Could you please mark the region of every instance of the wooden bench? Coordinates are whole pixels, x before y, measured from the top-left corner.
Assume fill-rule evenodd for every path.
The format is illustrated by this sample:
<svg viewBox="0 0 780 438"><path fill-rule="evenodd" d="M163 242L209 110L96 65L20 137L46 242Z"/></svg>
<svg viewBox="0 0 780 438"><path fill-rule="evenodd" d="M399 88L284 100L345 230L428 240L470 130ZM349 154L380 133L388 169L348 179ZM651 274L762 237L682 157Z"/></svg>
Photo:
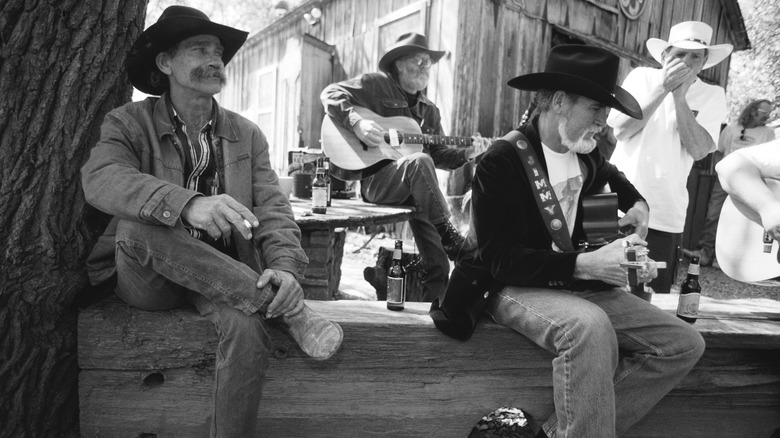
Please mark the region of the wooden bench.
<svg viewBox="0 0 780 438"><path fill-rule="evenodd" d="M341 350L331 361L319 362L306 358L285 334L273 332L275 356L268 371L259 416L263 437L465 437L481 416L501 406L521 407L541 419L553 410L550 354L502 326L484 321L469 342L455 341L437 332L427 314L427 303L407 303L405 312L387 312L384 302L354 301L309 301L311 307L342 325L346 337ZM185 437L208 436L216 339L212 324L192 311L143 312L116 301L98 303L80 313L78 339L80 419L82 437ZM768 437L780 427L780 303L768 300L717 301L702 298L701 317L695 325L709 344L703 359L682 383L629 432L629 437ZM677 296L656 295L652 302L673 313Z"/></svg>
<svg viewBox="0 0 780 438"><path fill-rule="evenodd" d="M414 208L401 206L384 206L366 203L359 200L350 200L334 199L326 214L311 214L311 200L300 200L293 198L291 202L296 222L302 230L302 240L301 244L309 259L309 264L305 272L305 278L301 282L306 298L316 300L332 300L337 292L341 276L341 265L346 234L343 228L387 224L407 221L414 213Z"/></svg>

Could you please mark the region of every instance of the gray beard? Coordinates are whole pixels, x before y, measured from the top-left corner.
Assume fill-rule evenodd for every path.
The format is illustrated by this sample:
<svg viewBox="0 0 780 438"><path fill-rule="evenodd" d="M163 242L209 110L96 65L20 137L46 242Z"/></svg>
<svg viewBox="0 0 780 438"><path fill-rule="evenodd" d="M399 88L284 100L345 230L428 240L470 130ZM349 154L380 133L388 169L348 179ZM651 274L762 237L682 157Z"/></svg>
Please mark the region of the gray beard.
<svg viewBox="0 0 780 438"><path fill-rule="evenodd" d="M575 140L568 137L566 129L566 125L568 124L568 117L559 119L558 127L558 131L561 138L561 143L569 149L570 151L581 154L589 154L597 145L597 141L593 138L594 132L590 130L586 130L581 137Z"/></svg>
<svg viewBox="0 0 780 438"><path fill-rule="evenodd" d="M414 92L420 91L426 88L428 81L427 75L420 74L411 76L405 76L401 80L401 74L399 74L399 82L404 90L408 91L410 89L417 90Z"/></svg>

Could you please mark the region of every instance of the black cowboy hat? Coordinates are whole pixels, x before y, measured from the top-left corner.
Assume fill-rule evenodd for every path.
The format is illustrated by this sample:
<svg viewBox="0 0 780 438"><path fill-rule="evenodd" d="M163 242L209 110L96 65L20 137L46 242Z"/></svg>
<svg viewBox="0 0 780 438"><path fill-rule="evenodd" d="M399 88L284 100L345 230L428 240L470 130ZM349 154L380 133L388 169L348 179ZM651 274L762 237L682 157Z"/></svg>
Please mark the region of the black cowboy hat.
<svg viewBox="0 0 780 438"><path fill-rule="evenodd" d="M428 49L428 44L425 36L415 33L406 33L398 37L394 45L390 47L380 59L378 66L381 72L389 72L391 66L394 61L404 55L419 52L424 52L430 55L432 63L436 63L443 57L446 52L442 51L435 51Z"/></svg>
<svg viewBox="0 0 780 438"><path fill-rule="evenodd" d="M550 51L544 72L528 74L516 77L507 82L508 86L522 90L534 91L542 89L566 91L592 99L609 107L614 108L636 119L643 119L641 107L632 95L616 84L619 68L619 57L603 49L594 46L578 45L561 45L555 47Z"/></svg>
<svg viewBox="0 0 780 438"><path fill-rule="evenodd" d="M157 22L145 30L134 43L127 60L127 67L128 77L132 85L142 92L153 95L161 95L168 89L167 82L160 84L151 79L151 75L155 72L159 72L155 59L157 55L183 40L196 35L213 35L219 38L224 48L222 58L224 65L228 63L247 39L248 33L234 28L212 22L204 13L196 9L184 6L170 6L164 10Z"/></svg>

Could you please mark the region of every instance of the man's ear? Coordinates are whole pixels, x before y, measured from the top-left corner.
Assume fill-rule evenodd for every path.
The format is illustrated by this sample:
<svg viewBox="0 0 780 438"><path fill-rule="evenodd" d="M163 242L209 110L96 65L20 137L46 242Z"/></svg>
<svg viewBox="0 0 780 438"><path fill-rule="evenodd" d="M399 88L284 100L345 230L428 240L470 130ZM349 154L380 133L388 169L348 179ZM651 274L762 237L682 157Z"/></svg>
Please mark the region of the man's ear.
<svg viewBox="0 0 780 438"><path fill-rule="evenodd" d="M169 64L170 60L170 56L165 52L161 52L156 55L155 60L157 66L159 70L163 72L164 74L169 75L173 72Z"/></svg>
<svg viewBox="0 0 780 438"><path fill-rule="evenodd" d="M559 90L553 94L551 101L551 107L556 114L560 114L564 107L567 94L565 91Z"/></svg>

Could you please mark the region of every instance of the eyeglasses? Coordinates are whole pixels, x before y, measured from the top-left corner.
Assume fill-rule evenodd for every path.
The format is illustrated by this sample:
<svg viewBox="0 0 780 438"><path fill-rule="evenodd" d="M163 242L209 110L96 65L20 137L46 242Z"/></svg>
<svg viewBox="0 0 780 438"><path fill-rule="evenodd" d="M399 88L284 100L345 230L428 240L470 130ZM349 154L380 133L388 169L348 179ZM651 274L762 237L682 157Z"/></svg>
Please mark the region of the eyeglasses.
<svg viewBox="0 0 780 438"><path fill-rule="evenodd" d="M429 58L412 57L407 59L410 61L419 68L426 68L430 67L433 63L433 61Z"/></svg>

